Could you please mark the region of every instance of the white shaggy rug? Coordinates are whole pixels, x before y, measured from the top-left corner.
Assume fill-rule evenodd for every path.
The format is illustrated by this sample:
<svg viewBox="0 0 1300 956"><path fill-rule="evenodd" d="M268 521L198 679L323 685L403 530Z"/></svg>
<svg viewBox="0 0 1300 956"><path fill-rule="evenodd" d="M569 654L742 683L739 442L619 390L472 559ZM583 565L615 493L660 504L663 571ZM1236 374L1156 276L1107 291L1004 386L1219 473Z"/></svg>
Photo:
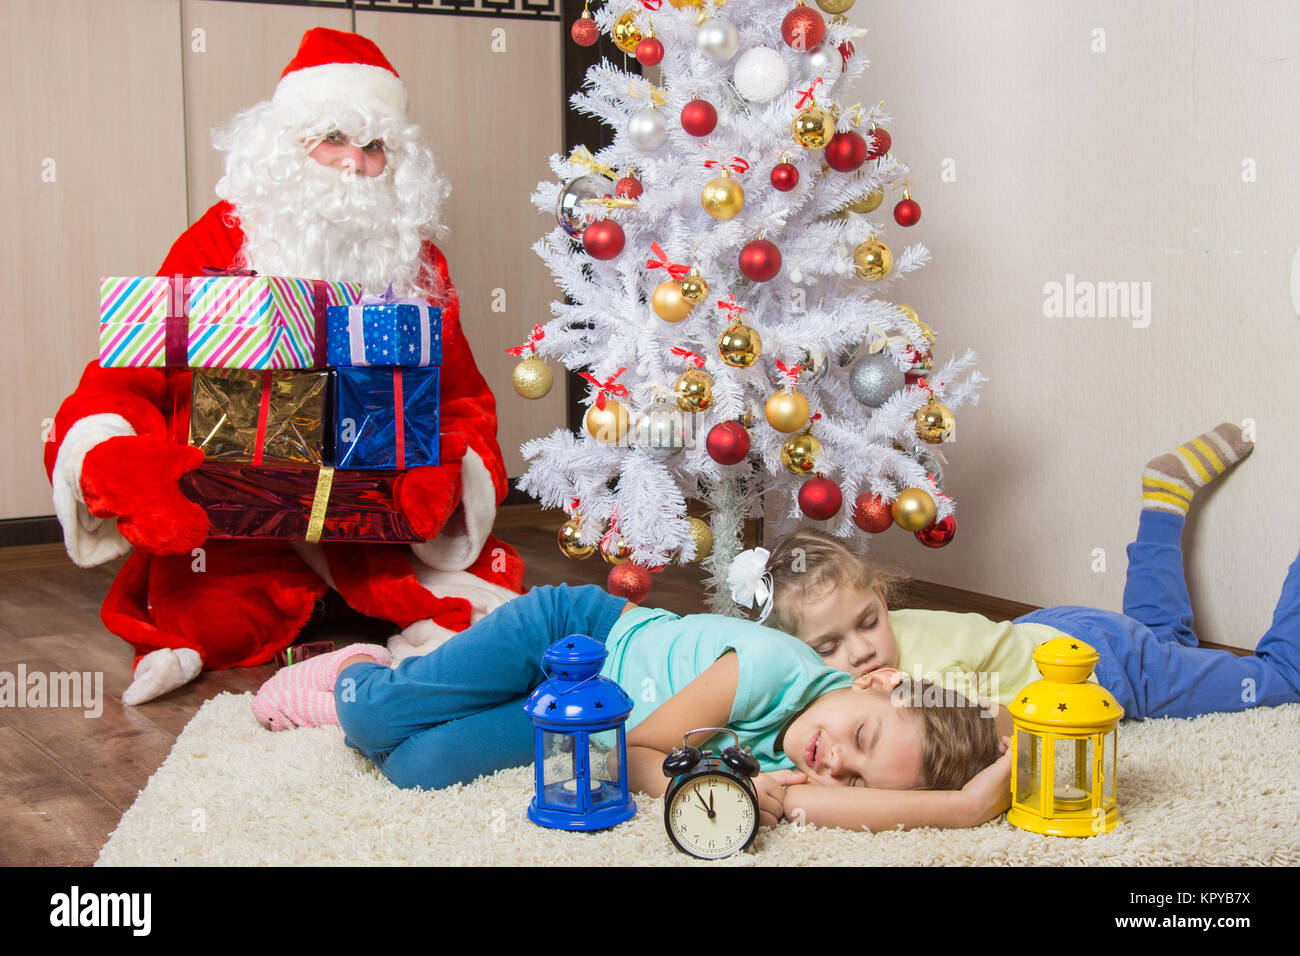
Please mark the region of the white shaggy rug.
<svg viewBox="0 0 1300 956"><path fill-rule="evenodd" d="M871 833L783 825L760 833L751 852L716 863L702 863L674 851L662 827L662 801L639 796L637 817L617 828L589 835L542 829L523 817L532 793L532 768L517 768L442 791L403 791L392 786L368 761L344 746L338 727L271 733L258 726L249 709L251 695L223 694L203 705L103 848L98 865L554 865L880 865L1082 864L1087 865L1298 865L1300 856L1300 705L1184 720L1132 722L1121 725L1118 782L1122 823L1113 833L1085 839L1050 838L1023 832L1000 819L975 829Z"/></svg>

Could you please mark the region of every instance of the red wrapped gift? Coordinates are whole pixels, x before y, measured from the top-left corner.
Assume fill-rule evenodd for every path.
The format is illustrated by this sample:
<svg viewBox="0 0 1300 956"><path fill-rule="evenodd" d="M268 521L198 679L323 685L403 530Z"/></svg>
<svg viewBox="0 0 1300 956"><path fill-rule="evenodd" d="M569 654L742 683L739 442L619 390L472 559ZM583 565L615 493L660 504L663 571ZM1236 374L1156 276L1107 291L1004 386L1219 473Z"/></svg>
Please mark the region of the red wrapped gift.
<svg viewBox="0 0 1300 956"><path fill-rule="evenodd" d="M397 507L394 487L402 471L336 471L333 467L261 466L222 462L207 462L182 477L182 492L203 507L211 522L213 538L270 538L311 541L412 542L421 541Z"/></svg>

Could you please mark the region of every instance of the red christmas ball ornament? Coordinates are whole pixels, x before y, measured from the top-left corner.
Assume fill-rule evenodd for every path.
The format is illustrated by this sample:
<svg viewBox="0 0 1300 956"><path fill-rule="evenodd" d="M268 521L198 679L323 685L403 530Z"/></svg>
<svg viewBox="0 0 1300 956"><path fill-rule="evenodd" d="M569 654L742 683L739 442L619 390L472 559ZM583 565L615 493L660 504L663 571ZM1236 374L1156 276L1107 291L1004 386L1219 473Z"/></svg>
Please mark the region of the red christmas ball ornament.
<svg viewBox="0 0 1300 956"><path fill-rule="evenodd" d="M755 282L766 282L778 275L782 264L782 258L779 249L772 242L760 239L751 241L744 246L739 257L739 269L746 277Z"/></svg>
<svg viewBox="0 0 1300 956"><path fill-rule="evenodd" d="M642 603L648 596L652 587L652 579L648 569L629 560L613 567L609 572L606 589L612 595L622 597L635 603Z"/></svg>
<svg viewBox="0 0 1300 956"><path fill-rule="evenodd" d="M643 194L643 185L639 179L634 176L629 175L619 179L615 186L614 194L617 198L630 199L637 199Z"/></svg>
<svg viewBox="0 0 1300 956"><path fill-rule="evenodd" d="M854 523L863 531L874 534L881 533L889 528L893 522L891 506L877 495L867 492L858 495L854 502L853 519Z"/></svg>
<svg viewBox="0 0 1300 956"><path fill-rule="evenodd" d="M921 206L908 196L899 202L894 209L894 217L897 223L904 227L915 225L921 217Z"/></svg>
<svg viewBox="0 0 1300 956"><path fill-rule="evenodd" d="M955 519L950 515L915 533L917 540L927 547L936 548L944 547L955 537Z"/></svg>
<svg viewBox="0 0 1300 956"><path fill-rule="evenodd" d="M851 41L845 40L838 45L837 49L841 56L842 60L842 65L846 68L850 59L855 54L855 47Z"/></svg>
<svg viewBox="0 0 1300 956"><path fill-rule="evenodd" d="M683 107L680 118L682 129L693 136L702 137L709 135L717 127L718 115L714 106L707 101L700 99L693 99Z"/></svg>
<svg viewBox="0 0 1300 956"><path fill-rule="evenodd" d="M814 477L804 483L798 494L798 503L804 514L812 520L827 520L839 512L843 503L841 491L836 483L826 478Z"/></svg>
<svg viewBox="0 0 1300 956"><path fill-rule="evenodd" d="M571 28L571 36L578 45L585 47L590 47L598 41L600 35L600 31L594 20L588 12L584 16L575 21Z"/></svg>
<svg viewBox="0 0 1300 956"><path fill-rule="evenodd" d="M738 422L729 421L720 423L711 429L706 439L706 450L710 457L719 463L726 465L736 464L745 459L749 452L750 442L748 431Z"/></svg>
<svg viewBox="0 0 1300 956"><path fill-rule="evenodd" d="M642 39L635 48L635 57L642 65L653 66L658 64L662 61L665 52L663 44L657 38L650 36Z"/></svg>
<svg viewBox="0 0 1300 956"><path fill-rule="evenodd" d="M795 188L799 180L799 173L797 167L787 162L783 162L773 167L770 178L773 187L780 191L789 191Z"/></svg>
<svg viewBox="0 0 1300 956"><path fill-rule="evenodd" d="M835 133L825 148L824 156L829 166L837 171L848 173L857 169L866 161L868 150L867 142L855 129Z"/></svg>
<svg viewBox="0 0 1300 956"><path fill-rule="evenodd" d="M892 145L892 138L886 130L876 127L869 131L870 145L866 159L876 159L888 153Z"/></svg>
<svg viewBox="0 0 1300 956"><path fill-rule="evenodd" d="M612 220L604 219L587 224L583 234L583 247L589 255L598 260L609 260L620 254L625 246L625 235L621 226Z"/></svg>
<svg viewBox="0 0 1300 956"><path fill-rule="evenodd" d="M786 43L794 49L803 52L809 52L822 41L825 31L825 23L819 13L809 8L800 0L797 6L786 14L781 24L781 34Z"/></svg>

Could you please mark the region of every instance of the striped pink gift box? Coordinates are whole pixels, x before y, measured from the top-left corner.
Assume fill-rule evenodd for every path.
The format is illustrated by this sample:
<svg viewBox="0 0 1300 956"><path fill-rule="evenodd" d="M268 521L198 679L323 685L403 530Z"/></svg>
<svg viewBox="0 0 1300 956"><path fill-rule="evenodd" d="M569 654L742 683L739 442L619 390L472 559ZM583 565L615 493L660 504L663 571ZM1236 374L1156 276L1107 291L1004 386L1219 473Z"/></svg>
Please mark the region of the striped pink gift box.
<svg viewBox="0 0 1300 956"><path fill-rule="evenodd" d="M196 368L295 369L316 367L317 327L316 285L323 288L324 306L352 304L360 299L361 289L358 284L322 282L295 278L247 275L216 275L197 277L104 277L100 283L100 363L102 367L164 367L178 364L179 342L184 342L184 364ZM168 360L168 327L172 338L172 361Z"/></svg>

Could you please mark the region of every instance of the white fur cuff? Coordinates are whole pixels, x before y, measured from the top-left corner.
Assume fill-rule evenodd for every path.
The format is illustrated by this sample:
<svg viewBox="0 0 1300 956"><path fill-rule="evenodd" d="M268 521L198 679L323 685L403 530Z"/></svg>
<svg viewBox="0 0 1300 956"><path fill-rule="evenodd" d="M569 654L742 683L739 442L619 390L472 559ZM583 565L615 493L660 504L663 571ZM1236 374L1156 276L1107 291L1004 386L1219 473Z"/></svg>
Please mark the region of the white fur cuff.
<svg viewBox="0 0 1300 956"><path fill-rule="evenodd" d="M468 450L462 460L461 478L462 488L461 500L440 534L434 540L411 544L412 551L423 563L437 570L455 571L467 568L477 559L492 529L496 514L496 492L491 476L481 458L472 450Z"/></svg>
<svg viewBox="0 0 1300 956"><path fill-rule="evenodd" d="M56 515L63 529L65 547L71 559L79 566L92 567L112 560L130 551L131 546L117 529L116 519L105 519L92 516L85 506L80 486L82 466L85 456L93 447L110 438L135 434L133 427L121 416L110 412L83 417L74 423L61 442L51 477L53 502Z"/></svg>

